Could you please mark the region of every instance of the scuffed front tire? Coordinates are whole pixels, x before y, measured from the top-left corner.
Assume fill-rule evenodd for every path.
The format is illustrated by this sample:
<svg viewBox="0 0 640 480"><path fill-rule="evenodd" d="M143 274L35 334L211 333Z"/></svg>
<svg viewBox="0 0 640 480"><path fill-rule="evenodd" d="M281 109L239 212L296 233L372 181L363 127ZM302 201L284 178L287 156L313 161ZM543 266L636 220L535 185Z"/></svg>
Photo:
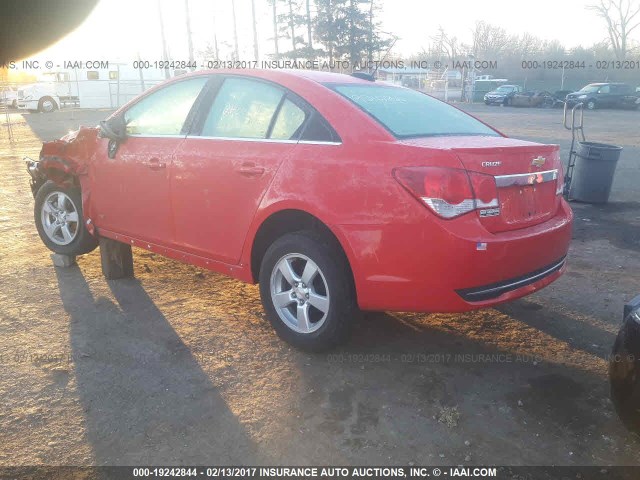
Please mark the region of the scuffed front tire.
<svg viewBox="0 0 640 480"><path fill-rule="evenodd" d="M60 186L49 180L42 185L35 196L34 219L40 237L47 248L56 253L73 256L89 253L97 247L98 240L87 231L83 218L81 194L78 188L71 186Z"/></svg>

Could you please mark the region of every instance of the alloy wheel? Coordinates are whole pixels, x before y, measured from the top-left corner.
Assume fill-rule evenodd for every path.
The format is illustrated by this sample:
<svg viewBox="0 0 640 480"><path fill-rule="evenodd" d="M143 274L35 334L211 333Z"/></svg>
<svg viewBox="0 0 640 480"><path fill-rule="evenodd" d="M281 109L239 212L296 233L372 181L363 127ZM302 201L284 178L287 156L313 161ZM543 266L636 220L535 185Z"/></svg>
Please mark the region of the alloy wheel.
<svg viewBox="0 0 640 480"><path fill-rule="evenodd" d="M42 225L45 233L50 240L58 245L69 245L76 237L79 231L79 216L77 207L68 195L60 191L56 191L49 194L45 199L42 205L41 214Z"/></svg>
<svg viewBox="0 0 640 480"><path fill-rule="evenodd" d="M275 265L271 273L270 284L271 299L279 317L289 328L297 332L305 334L315 332L323 325L326 320L330 305L330 296L327 282L324 275L316 263L303 254L295 253L283 256Z"/></svg>

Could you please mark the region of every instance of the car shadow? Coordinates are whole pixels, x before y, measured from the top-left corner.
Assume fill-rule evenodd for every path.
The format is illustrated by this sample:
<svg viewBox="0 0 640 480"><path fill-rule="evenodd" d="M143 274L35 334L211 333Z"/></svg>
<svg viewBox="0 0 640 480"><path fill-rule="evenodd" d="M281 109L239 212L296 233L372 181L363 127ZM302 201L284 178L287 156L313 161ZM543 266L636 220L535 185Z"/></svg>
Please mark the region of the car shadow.
<svg viewBox="0 0 640 480"><path fill-rule="evenodd" d="M236 464L259 463L253 442L208 376L137 280L131 279L108 282L117 303L105 297L94 297L80 269L75 266L67 269L55 268L58 286L64 308L70 316L70 342L78 395L86 417L86 436L93 449L96 465L141 465Z"/></svg>
<svg viewBox="0 0 640 480"><path fill-rule="evenodd" d="M640 252L640 222L631 220L634 212L640 211L640 202L634 201L618 202L602 204L591 204L572 202L571 206L575 214L573 237L574 241L607 240L617 248L634 252Z"/></svg>
<svg viewBox="0 0 640 480"><path fill-rule="evenodd" d="M579 320L571 316L546 307L533 301L521 299L498 306L497 310L556 339L571 345L571 347L596 356L604 360L608 360L616 335L617 334L584 321ZM588 315L588 311L578 313Z"/></svg>
<svg viewBox="0 0 640 480"><path fill-rule="evenodd" d="M638 445L637 440L628 434L615 416L608 398L607 378L572 358L552 357L528 349L529 342L551 350L565 344L530 328L518 338L518 327L526 327L518 315L509 316L504 324L495 317L507 318L492 309L472 316L460 314L454 317L477 324L465 333L454 324L449 328L446 321L454 316L398 313L368 312L356 324L352 341L337 351L314 356L327 371L305 376L306 384L300 405L319 405L314 417L305 416L307 428L330 436L332 442L344 448L364 451L388 440L387 432L400 432L394 459L415 459L417 464L450 464L462 461L471 449L464 445L479 445L486 458L497 464L526 463L530 465L566 464L583 465L604 462L619 464L638 464L640 460L635 454L624 451L627 445ZM612 443L605 448L590 440L601 435ZM445 459L431 458L434 447L447 452ZM514 342L512 347L503 341L485 341L494 334ZM572 458L563 457L566 448L573 449ZM583 353L581 360L593 358ZM557 458L548 452L559 452ZM306 415L302 407L299 414Z"/></svg>

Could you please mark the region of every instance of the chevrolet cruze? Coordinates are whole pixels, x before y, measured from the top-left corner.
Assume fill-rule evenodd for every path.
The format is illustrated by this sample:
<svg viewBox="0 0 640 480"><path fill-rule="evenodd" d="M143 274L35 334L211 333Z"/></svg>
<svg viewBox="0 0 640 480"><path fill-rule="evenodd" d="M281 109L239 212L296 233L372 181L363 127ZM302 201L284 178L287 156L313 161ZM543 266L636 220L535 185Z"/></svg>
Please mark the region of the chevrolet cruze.
<svg viewBox="0 0 640 480"><path fill-rule="evenodd" d="M30 162L37 229L46 247L61 254L78 255L92 251L102 236L257 284L267 316L279 336L299 348L321 351L345 340L357 310L458 312L487 307L527 295L553 282L563 273L571 236L572 212L562 196L563 176L558 147L512 139L456 108L417 91L345 75L305 71L236 70L199 72L175 78L144 93L111 115L99 128L83 128L57 141L45 143L38 161Z"/></svg>

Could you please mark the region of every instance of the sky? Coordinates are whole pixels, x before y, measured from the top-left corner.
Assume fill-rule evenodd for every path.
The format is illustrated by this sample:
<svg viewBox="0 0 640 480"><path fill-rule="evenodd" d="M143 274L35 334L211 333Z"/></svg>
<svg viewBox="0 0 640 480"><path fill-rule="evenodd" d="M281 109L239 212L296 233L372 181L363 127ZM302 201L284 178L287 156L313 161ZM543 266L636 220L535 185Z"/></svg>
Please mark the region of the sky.
<svg viewBox="0 0 640 480"><path fill-rule="evenodd" d="M483 20L502 27L512 34L530 33L538 37L549 40L557 39L567 47L588 46L605 39L606 33L603 21L585 7L589 1L571 0L539 0L525 3L515 0L463 0L438 2L429 0L376 0L383 6L379 16L383 30L399 37L393 49L394 53L406 56L417 53L426 48L439 26L463 42L469 42L471 30L476 21ZM31 58L43 60L104 60L131 62L139 56L144 60L162 60L160 36L158 1L161 5L170 57L175 60L188 60L184 0L101 0L85 22L58 42ZM189 0L193 41L196 54L212 43L216 31L221 57L229 57L233 49L232 0ZM235 0L240 60L254 60L251 17L251 0ZM271 9L266 0L256 0L260 61L274 52ZM290 50L289 41L283 37L280 42L280 51Z"/></svg>

